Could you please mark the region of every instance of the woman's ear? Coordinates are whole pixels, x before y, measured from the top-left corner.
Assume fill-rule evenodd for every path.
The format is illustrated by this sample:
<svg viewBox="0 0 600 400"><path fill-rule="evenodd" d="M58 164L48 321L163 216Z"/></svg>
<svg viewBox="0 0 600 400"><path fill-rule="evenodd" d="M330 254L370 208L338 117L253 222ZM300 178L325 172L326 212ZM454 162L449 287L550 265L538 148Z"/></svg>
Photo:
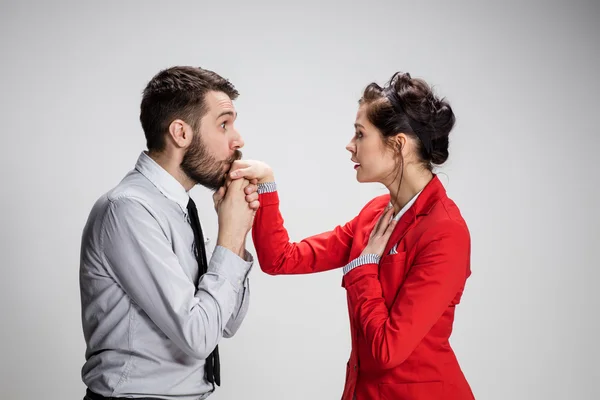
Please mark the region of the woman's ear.
<svg viewBox="0 0 600 400"><path fill-rule="evenodd" d="M396 149L404 156L406 155L407 146L406 145L408 141L407 135L403 133L399 133L394 137L395 145Z"/></svg>

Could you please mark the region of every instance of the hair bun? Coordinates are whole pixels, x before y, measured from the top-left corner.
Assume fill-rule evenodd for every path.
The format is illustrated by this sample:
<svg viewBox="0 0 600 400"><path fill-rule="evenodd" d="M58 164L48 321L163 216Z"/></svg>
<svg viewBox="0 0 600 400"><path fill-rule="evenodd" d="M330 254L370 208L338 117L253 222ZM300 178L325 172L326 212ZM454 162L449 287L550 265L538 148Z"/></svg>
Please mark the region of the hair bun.
<svg viewBox="0 0 600 400"><path fill-rule="evenodd" d="M455 117L451 107L446 101L439 101L439 107L435 111L432 116L432 120L431 122L435 128L435 134L434 139L441 137L448 136L454 125L455 121Z"/></svg>
<svg viewBox="0 0 600 400"><path fill-rule="evenodd" d="M369 113L369 118L382 133L384 137L391 137L400 132L410 133L417 136L421 143L419 157L428 165L432 164L441 165L448 159L448 153L449 135L455 123L455 117L450 105L445 99L437 97L428 83L421 79L412 77L409 72L396 72L383 88L373 82L366 88L361 101L373 104ZM378 102L380 98L386 101Z"/></svg>
<svg viewBox="0 0 600 400"><path fill-rule="evenodd" d="M414 99L417 94L415 90L417 85L415 85L411 76L409 73L403 73L397 72L391 79L389 85L396 93L399 99L403 102L409 102Z"/></svg>

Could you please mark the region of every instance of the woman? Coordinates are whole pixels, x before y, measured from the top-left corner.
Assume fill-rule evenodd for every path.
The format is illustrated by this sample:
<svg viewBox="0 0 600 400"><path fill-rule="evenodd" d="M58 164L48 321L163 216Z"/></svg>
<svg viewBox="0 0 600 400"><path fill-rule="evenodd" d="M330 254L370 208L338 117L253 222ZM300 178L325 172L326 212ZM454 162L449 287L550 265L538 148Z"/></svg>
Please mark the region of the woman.
<svg viewBox="0 0 600 400"><path fill-rule="evenodd" d="M474 399L473 395L449 344L455 309L460 300L470 269L470 234L457 206L447 195L432 167L445 163L448 157L448 138L455 120L451 107L445 100L436 97L427 83L408 74L396 73L384 88L374 83L368 86L359 102L354 136L346 148L351 153L358 182L380 182L389 189L389 194L372 199L353 220L332 230L294 243L290 242L279 209L279 200L271 170L265 163L254 161L239 161L232 167L231 178L257 179L260 205L253 224L253 238L261 268L268 274L303 274L343 268L343 286L347 292L352 341L352 349L347 369L343 399ZM222 189L216 195L217 200L223 193Z"/></svg>

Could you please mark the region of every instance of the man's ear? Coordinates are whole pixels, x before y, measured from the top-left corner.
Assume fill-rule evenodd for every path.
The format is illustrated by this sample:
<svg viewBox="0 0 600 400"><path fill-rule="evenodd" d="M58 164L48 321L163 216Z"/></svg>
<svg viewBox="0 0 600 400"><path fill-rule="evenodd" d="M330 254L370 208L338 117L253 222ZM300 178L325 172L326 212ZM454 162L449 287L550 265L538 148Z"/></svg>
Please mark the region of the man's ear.
<svg viewBox="0 0 600 400"><path fill-rule="evenodd" d="M169 135L176 146L182 148L188 147L192 141L193 135L192 127L180 119L175 119L170 123L169 128Z"/></svg>

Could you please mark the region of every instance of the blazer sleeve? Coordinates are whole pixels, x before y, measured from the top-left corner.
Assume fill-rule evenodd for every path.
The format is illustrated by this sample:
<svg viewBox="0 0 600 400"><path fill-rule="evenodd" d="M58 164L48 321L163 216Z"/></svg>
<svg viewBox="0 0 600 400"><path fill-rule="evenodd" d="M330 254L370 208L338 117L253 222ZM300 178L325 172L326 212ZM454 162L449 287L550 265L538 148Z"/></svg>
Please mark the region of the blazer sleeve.
<svg viewBox="0 0 600 400"><path fill-rule="evenodd" d="M291 242L279 209L279 197L277 191L260 194L259 199L261 205L255 216L253 224L252 235L260 267L265 272L272 275L283 274L304 274L320 272L342 267L347 261L349 257L357 218L330 231L309 237L299 242Z"/></svg>

